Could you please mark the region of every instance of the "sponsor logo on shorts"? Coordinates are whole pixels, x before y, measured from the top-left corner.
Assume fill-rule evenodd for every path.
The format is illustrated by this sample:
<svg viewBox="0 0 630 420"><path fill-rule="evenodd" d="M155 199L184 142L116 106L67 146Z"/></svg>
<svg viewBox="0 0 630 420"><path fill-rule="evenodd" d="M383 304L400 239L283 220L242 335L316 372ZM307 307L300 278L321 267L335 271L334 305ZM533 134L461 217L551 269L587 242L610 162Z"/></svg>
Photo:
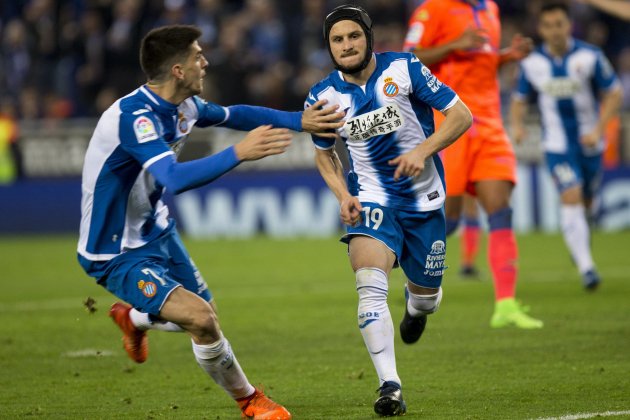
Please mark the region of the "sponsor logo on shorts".
<svg viewBox="0 0 630 420"><path fill-rule="evenodd" d="M383 92L386 96L391 98L397 96L399 92L399 88L397 84L395 83L391 77L389 77L384 79L385 83L383 88Z"/></svg>
<svg viewBox="0 0 630 420"><path fill-rule="evenodd" d="M424 275L426 275L434 277L438 276L442 276L445 268L445 245L444 241L438 240L433 243L431 249L430 253L427 257L425 265Z"/></svg>
<svg viewBox="0 0 630 420"><path fill-rule="evenodd" d="M155 283L150 281L146 283L143 279L138 282L138 287L146 297L151 298L155 295L157 291L157 287Z"/></svg>
<svg viewBox="0 0 630 420"><path fill-rule="evenodd" d="M427 195L428 200L430 201L435 199L439 197L439 192L437 191L433 191Z"/></svg>

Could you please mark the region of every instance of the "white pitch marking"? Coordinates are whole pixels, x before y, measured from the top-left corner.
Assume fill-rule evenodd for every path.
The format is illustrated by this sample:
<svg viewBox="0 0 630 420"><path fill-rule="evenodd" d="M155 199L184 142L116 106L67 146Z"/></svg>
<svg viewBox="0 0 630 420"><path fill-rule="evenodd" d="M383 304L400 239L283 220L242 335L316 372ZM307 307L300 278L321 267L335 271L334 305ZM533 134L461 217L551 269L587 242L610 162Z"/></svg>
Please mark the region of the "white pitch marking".
<svg viewBox="0 0 630 420"><path fill-rule="evenodd" d="M73 358L92 357L113 356L113 352L109 350L100 350L88 348L86 349L77 350L73 351L69 351L62 354L62 356Z"/></svg>
<svg viewBox="0 0 630 420"><path fill-rule="evenodd" d="M576 420L593 418L598 417L608 417L615 416L630 415L630 410L625 410L623 411L608 411L596 413L581 413L566 415L558 417L554 417L538 418L534 420Z"/></svg>

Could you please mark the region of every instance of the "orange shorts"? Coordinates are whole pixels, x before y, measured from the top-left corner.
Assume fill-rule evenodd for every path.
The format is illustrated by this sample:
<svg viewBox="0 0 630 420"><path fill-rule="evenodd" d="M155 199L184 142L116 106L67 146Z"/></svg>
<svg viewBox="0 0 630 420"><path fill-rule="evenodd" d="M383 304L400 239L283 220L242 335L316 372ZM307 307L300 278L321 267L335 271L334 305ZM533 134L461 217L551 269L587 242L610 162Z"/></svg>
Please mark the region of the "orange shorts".
<svg viewBox="0 0 630 420"><path fill-rule="evenodd" d="M472 127L454 143L442 151L441 155L445 169L446 186L447 196L458 196L467 193L475 195L474 184L479 181L490 180L506 180L516 184L516 169L517 161L510 141L500 121L492 120L482 121L474 118Z"/></svg>

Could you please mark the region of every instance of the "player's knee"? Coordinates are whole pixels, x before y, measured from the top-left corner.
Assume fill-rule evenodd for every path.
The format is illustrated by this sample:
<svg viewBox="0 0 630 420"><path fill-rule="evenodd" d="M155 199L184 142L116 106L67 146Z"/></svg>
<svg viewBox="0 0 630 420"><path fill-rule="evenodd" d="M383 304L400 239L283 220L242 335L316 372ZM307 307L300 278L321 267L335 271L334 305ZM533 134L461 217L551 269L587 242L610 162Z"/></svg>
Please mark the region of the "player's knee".
<svg viewBox="0 0 630 420"><path fill-rule="evenodd" d="M458 227L459 223L459 219L455 219L447 218L446 221L446 236L448 236L455 232L455 231Z"/></svg>
<svg viewBox="0 0 630 420"><path fill-rule="evenodd" d="M439 288L437 293L429 295L421 295L408 292L408 300L412 307L423 314L427 315L436 312L439 308L440 303L442 299L442 288Z"/></svg>
<svg viewBox="0 0 630 420"><path fill-rule="evenodd" d="M488 220L489 230L492 231L502 229L512 229L512 209L509 207L504 207L488 215Z"/></svg>
<svg viewBox="0 0 630 420"><path fill-rule="evenodd" d="M219 332L218 319L216 314L208 304L208 308L202 311L198 311L192 316L191 323L189 330L194 336L203 337L219 337Z"/></svg>
<svg viewBox="0 0 630 420"><path fill-rule="evenodd" d="M361 300L386 301L388 293L388 281L387 274L381 269L369 267L371 268L361 268L357 270L355 274L356 278L356 286L360 301Z"/></svg>

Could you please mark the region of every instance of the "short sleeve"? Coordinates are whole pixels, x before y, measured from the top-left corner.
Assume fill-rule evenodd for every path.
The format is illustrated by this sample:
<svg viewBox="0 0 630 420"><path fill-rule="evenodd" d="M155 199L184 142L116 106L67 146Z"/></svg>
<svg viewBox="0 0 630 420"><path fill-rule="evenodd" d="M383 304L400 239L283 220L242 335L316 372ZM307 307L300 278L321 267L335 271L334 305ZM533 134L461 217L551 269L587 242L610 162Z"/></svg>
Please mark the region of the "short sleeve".
<svg viewBox="0 0 630 420"><path fill-rule="evenodd" d="M198 112L198 118L196 125L200 127L205 127L218 125L226 121L229 117L229 112L227 108L211 102L208 102L194 95L193 99Z"/></svg>
<svg viewBox="0 0 630 420"><path fill-rule="evenodd" d="M431 7L431 2L425 2L414 11L408 25L408 30L404 42L403 51L412 51L417 48L429 47L434 46L435 40L437 36L437 32L439 25L434 24L435 16L438 12Z"/></svg>
<svg viewBox="0 0 630 420"><path fill-rule="evenodd" d="M429 105L433 108L439 111L443 111L453 106L458 99L458 97L452 89L443 83L433 75L429 68L422 64L415 55L412 55L408 62L408 68L413 90L411 94L417 99Z"/></svg>
<svg viewBox="0 0 630 420"><path fill-rule="evenodd" d="M334 139L323 138L318 136L314 134L311 134L311 138L316 148L326 150L330 149L334 147L335 141ZM317 101L317 97L310 91L304 103L304 109L306 109L313 105Z"/></svg>
<svg viewBox="0 0 630 420"><path fill-rule="evenodd" d="M598 88L603 90L607 90L614 86L617 79L616 75L613 68L611 64L604 54L599 50L597 57L594 74L594 78L595 84Z"/></svg>
<svg viewBox="0 0 630 420"><path fill-rule="evenodd" d="M151 111L139 114L127 113L121 114L119 128L119 136L122 148L144 167L146 168L156 161L164 157L173 153L159 134L158 129L158 121Z"/></svg>

